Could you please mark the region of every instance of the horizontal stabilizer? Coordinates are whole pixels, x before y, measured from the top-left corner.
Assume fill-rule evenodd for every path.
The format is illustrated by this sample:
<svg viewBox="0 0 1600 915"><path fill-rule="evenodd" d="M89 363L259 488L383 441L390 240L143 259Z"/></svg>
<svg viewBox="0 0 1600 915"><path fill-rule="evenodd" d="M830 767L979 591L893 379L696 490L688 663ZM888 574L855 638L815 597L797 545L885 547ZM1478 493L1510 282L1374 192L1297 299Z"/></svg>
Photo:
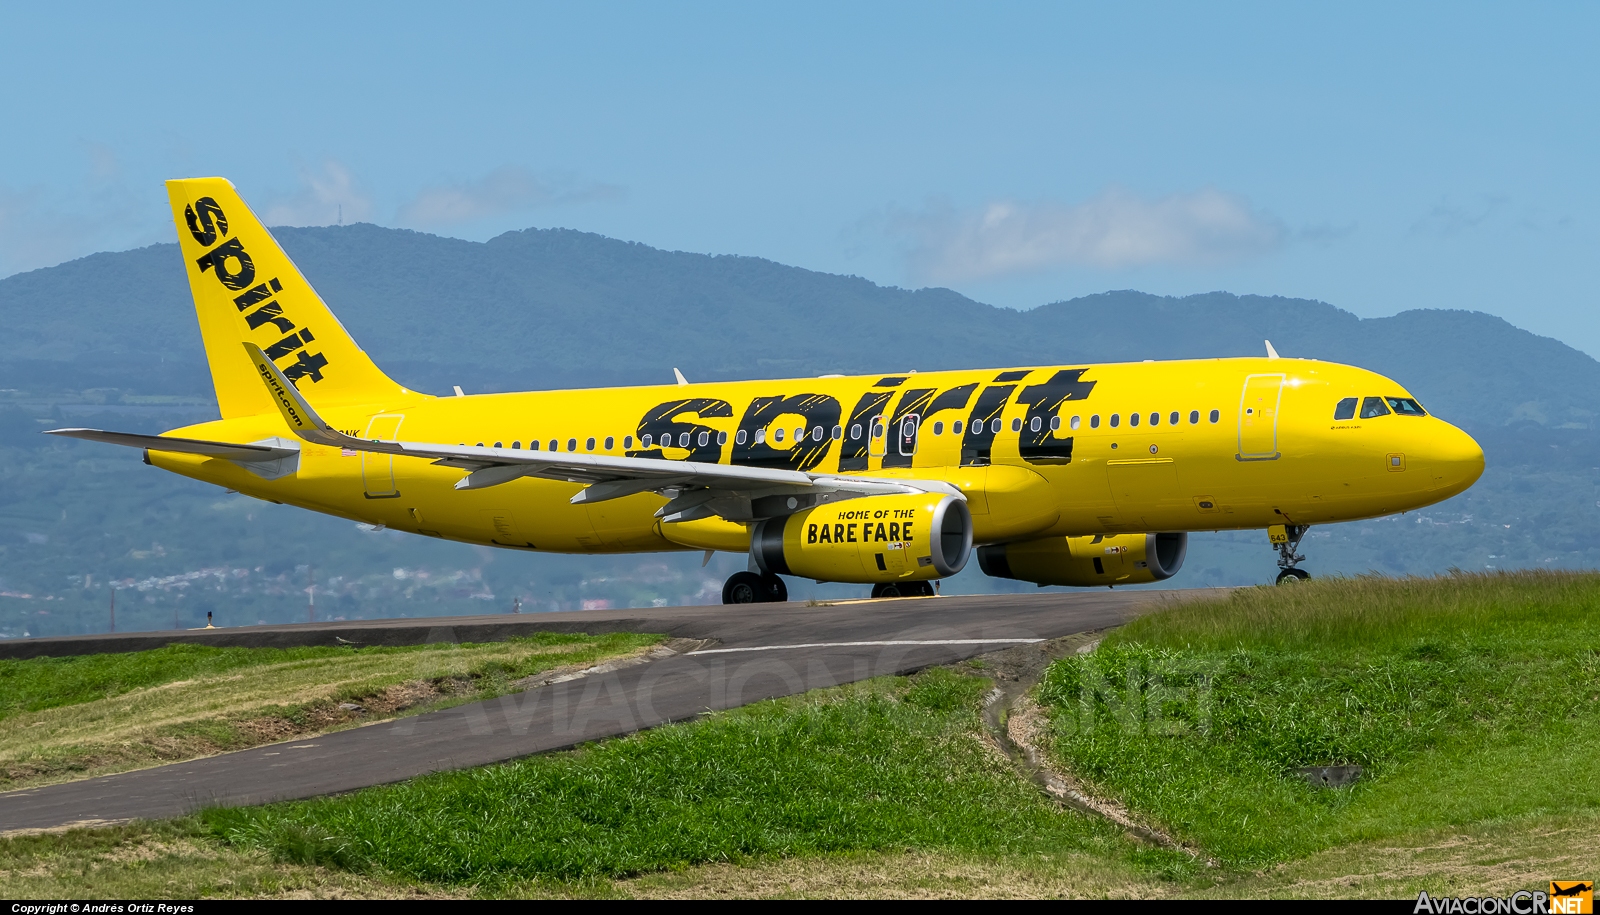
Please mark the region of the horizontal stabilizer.
<svg viewBox="0 0 1600 915"><path fill-rule="evenodd" d="M79 428L48 430L45 434L55 435L162 452L201 455L230 461L264 479L273 480L298 472L300 447L298 442L277 437L253 443L236 443Z"/></svg>
<svg viewBox="0 0 1600 915"><path fill-rule="evenodd" d="M116 432L82 428L63 428L44 432L48 434L152 450L203 455L245 462L273 461L298 454L298 447L287 448L261 444L242 444L132 433Z"/></svg>

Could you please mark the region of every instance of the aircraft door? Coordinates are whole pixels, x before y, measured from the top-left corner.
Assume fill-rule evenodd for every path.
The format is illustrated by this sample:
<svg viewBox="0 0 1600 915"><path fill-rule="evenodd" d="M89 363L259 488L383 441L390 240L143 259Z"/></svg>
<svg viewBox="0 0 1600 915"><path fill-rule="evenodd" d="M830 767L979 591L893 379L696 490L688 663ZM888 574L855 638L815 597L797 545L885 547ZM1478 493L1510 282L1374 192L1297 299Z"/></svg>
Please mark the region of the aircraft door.
<svg viewBox="0 0 1600 915"><path fill-rule="evenodd" d="M361 452L360 456L364 493L368 499L399 497L394 478L392 455L367 452ZM371 418L363 435L366 440L396 441L399 427L404 417L400 414L381 414Z"/></svg>
<svg viewBox="0 0 1600 915"><path fill-rule="evenodd" d="M871 418L869 425L869 455L873 457L882 457L886 455L888 450L887 419L882 414Z"/></svg>
<svg viewBox="0 0 1600 915"><path fill-rule="evenodd" d="M920 425L920 416L916 414L908 414L902 418L897 428L898 439L897 446L898 454L907 457L914 456L917 450L918 436Z"/></svg>
<svg viewBox="0 0 1600 915"><path fill-rule="evenodd" d="M1245 380L1240 403L1238 422L1238 459L1244 461L1274 460L1280 456L1276 435L1282 388L1285 378L1283 374L1249 375Z"/></svg>

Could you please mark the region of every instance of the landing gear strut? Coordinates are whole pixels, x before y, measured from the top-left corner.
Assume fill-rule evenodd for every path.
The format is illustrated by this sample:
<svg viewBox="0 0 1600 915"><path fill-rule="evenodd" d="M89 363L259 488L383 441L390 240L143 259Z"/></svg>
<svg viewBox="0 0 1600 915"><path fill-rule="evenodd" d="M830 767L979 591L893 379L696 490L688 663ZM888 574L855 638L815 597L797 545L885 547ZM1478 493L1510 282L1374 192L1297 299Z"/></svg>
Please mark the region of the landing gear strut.
<svg viewBox="0 0 1600 915"><path fill-rule="evenodd" d="M871 594L872 599L885 598L924 596L935 596L935 591L933 585L925 580L915 582L895 582L874 584Z"/></svg>
<svg viewBox="0 0 1600 915"><path fill-rule="evenodd" d="M1307 558L1297 552L1299 545L1309 528L1309 525L1275 525L1269 529L1269 537L1279 553L1278 564L1281 570L1276 579L1278 585L1290 584L1307 580L1311 577L1307 571L1297 568L1297 564Z"/></svg>
<svg viewBox="0 0 1600 915"><path fill-rule="evenodd" d="M777 574L760 574L749 571L741 571L730 576L725 583L722 594L724 604L739 604L763 602L785 602L788 598L786 585Z"/></svg>

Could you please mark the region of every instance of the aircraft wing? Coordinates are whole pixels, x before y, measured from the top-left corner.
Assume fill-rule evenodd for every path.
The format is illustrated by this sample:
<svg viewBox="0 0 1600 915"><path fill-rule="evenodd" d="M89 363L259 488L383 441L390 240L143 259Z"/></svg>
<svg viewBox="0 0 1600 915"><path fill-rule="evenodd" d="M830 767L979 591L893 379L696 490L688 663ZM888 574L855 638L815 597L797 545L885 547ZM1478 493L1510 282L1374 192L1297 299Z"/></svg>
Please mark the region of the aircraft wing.
<svg viewBox="0 0 1600 915"><path fill-rule="evenodd" d="M287 448L261 443L243 444L174 437L107 431L83 428L64 428L45 431L48 434L152 450L203 455L245 462L262 462L276 460L297 455L298 447Z"/></svg>
<svg viewBox="0 0 1600 915"><path fill-rule="evenodd" d="M428 458L439 464L469 471L455 488L465 490L493 487L526 476L589 484L572 498L572 503L593 503L645 492L657 492L671 499L657 514L665 522L686 521L716 515L742 521L769 515L760 500L776 496L857 496L935 491L964 497L957 488L941 481L885 480L790 470L644 458L398 441L366 440L343 434L322 419L269 358L255 344L243 343L284 418L296 435L307 441L344 449ZM784 512L774 506L771 515Z"/></svg>

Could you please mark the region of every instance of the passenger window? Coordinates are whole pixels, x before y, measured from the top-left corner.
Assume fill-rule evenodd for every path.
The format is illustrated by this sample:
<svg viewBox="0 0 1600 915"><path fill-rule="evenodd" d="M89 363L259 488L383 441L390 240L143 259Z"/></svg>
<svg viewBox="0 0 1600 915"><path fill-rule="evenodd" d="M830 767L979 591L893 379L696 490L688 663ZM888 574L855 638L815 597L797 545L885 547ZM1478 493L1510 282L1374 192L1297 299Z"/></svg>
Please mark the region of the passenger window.
<svg viewBox="0 0 1600 915"><path fill-rule="evenodd" d="M586 439L586 451L592 451L595 449L596 441L594 437L590 437Z"/></svg>
<svg viewBox="0 0 1600 915"><path fill-rule="evenodd" d="M773 440L780 443L784 440L785 430L780 428L774 430L773 435Z"/></svg>
<svg viewBox="0 0 1600 915"><path fill-rule="evenodd" d="M1190 412L1189 420L1190 424L1198 424L1200 421L1200 415L1198 410L1194 410Z"/></svg>
<svg viewBox="0 0 1600 915"><path fill-rule="evenodd" d="M1058 432L1061 426L1061 419L1059 415L1051 417L1050 426L1052 432Z"/></svg>
<svg viewBox="0 0 1600 915"><path fill-rule="evenodd" d="M812 437L813 441L820 441L824 438L825 432L824 428L819 425L813 428L812 433Z"/></svg>
<svg viewBox="0 0 1600 915"><path fill-rule="evenodd" d="M763 444L766 440L766 430L762 428L756 430L754 434L754 444Z"/></svg>
<svg viewBox="0 0 1600 915"><path fill-rule="evenodd" d="M630 435L624 437L624 450L631 450L633 446L633 437Z"/></svg>
<svg viewBox="0 0 1600 915"><path fill-rule="evenodd" d="M502 442L498 441L494 443L494 448L499 449L503 447Z"/></svg>
<svg viewBox="0 0 1600 915"><path fill-rule="evenodd" d="M1074 415L1070 421L1070 427L1073 431L1079 429L1081 424L1081 416Z"/></svg>
<svg viewBox="0 0 1600 915"><path fill-rule="evenodd" d="M1358 398L1352 397L1342 399L1337 403L1333 419L1336 421L1343 421L1353 419L1355 415L1358 402Z"/></svg>
<svg viewBox="0 0 1600 915"><path fill-rule="evenodd" d="M1389 408L1385 404L1384 399L1380 397L1364 397L1362 404L1359 418L1368 419L1390 414Z"/></svg>
<svg viewBox="0 0 1600 915"><path fill-rule="evenodd" d="M558 440L550 440L549 443L548 450L553 451L559 451L559 445Z"/></svg>
<svg viewBox="0 0 1600 915"><path fill-rule="evenodd" d="M1109 420L1110 427L1115 428L1120 425L1120 414L1111 414Z"/></svg>
<svg viewBox="0 0 1600 915"><path fill-rule="evenodd" d="M842 425L837 425L832 428L831 435L832 440L837 441L841 440L843 436L843 429Z"/></svg>
<svg viewBox="0 0 1600 915"><path fill-rule="evenodd" d="M1021 432L1022 420L1019 418L1014 418L1012 422L1012 432Z"/></svg>
<svg viewBox="0 0 1600 915"><path fill-rule="evenodd" d="M741 446L745 444L748 438L746 430L741 429L736 432L735 440L736 444Z"/></svg>
<svg viewBox="0 0 1600 915"><path fill-rule="evenodd" d="M1177 411L1172 411L1169 417L1169 424L1175 426L1180 423L1180 413Z"/></svg>
<svg viewBox="0 0 1600 915"><path fill-rule="evenodd" d="M697 437L697 443L700 447L704 447L708 445L710 440L710 436L709 432L701 431Z"/></svg>
<svg viewBox="0 0 1600 915"><path fill-rule="evenodd" d="M647 434L641 437L641 443L644 448L648 448L652 446L653 442L653 434Z"/></svg>
<svg viewBox="0 0 1600 915"><path fill-rule="evenodd" d="M604 446L606 451L613 450L615 442L614 437L607 436Z"/></svg>
<svg viewBox="0 0 1600 915"><path fill-rule="evenodd" d="M513 441L512 446L512 450L520 450L521 446L520 441Z"/></svg>
<svg viewBox="0 0 1600 915"><path fill-rule="evenodd" d="M794 431L794 440L797 444L805 439L805 427L797 427Z"/></svg>
<svg viewBox="0 0 1600 915"><path fill-rule="evenodd" d="M1209 422L1213 424L1219 422L1220 416L1220 411L1214 408L1209 415Z"/></svg>
<svg viewBox="0 0 1600 915"><path fill-rule="evenodd" d="M724 447L727 443L728 436L726 431L718 431L716 438L717 444Z"/></svg>
<svg viewBox="0 0 1600 915"><path fill-rule="evenodd" d="M959 435L962 433L963 423L959 419L953 423L951 428L952 434Z"/></svg>
<svg viewBox="0 0 1600 915"><path fill-rule="evenodd" d="M1029 429L1033 432L1039 432L1042 427L1042 419L1038 416L1034 416L1029 422Z"/></svg>
<svg viewBox="0 0 1600 915"><path fill-rule="evenodd" d="M575 452L577 449L577 441L574 437L568 440L567 449L570 452Z"/></svg>
<svg viewBox="0 0 1600 915"><path fill-rule="evenodd" d="M853 424L850 430L850 438L853 440L857 440L861 439L862 427L858 422L857 424Z"/></svg>
<svg viewBox="0 0 1600 915"><path fill-rule="evenodd" d="M1157 412L1153 412L1149 418L1149 424L1152 426L1156 426L1160 424L1161 414Z"/></svg>
<svg viewBox="0 0 1600 915"><path fill-rule="evenodd" d="M1141 416L1138 412L1130 415L1129 420L1130 427L1136 427L1140 424Z"/></svg>
<svg viewBox="0 0 1600 915"><path fill-rule="evenodd" d="M1098 428L1100 425L1100 416L1097 414L1091 416L1090 421L1090 429Z"/></svg>
<svg viewBox="0 0 1600 915"><path fill-rule="evenodd" d="M537 440L532 440L529 444L530 450L539 450L541 446L540 442Z"/></svg>
<svg viewBox="0 0 1600 915"><path fill-rule="evenodd" d="M678 441L679 447L687 449L690 445L690 433L684 432L679 435L679 439Z"/></svg>
<svg viewBox="0 0 1600 915"><path fill-rule="evenodd" d="M936 437L943 434L944 425L943 422L935 422L933 425L933 433Z"/></svg>
<svg viewBox="0 0 1600 915"><path fill-rule="evenodd" d="M483 442L479 442L475 444L475 447L484 447L484 443Z"/></svg>
<svg viewBox="0 0 1600 915"><path fill-rule="evenodd" d="M1396 415L1423 416L1428 415L1414 399L1409 398L1387 397L1386 402Z"/></svg>

